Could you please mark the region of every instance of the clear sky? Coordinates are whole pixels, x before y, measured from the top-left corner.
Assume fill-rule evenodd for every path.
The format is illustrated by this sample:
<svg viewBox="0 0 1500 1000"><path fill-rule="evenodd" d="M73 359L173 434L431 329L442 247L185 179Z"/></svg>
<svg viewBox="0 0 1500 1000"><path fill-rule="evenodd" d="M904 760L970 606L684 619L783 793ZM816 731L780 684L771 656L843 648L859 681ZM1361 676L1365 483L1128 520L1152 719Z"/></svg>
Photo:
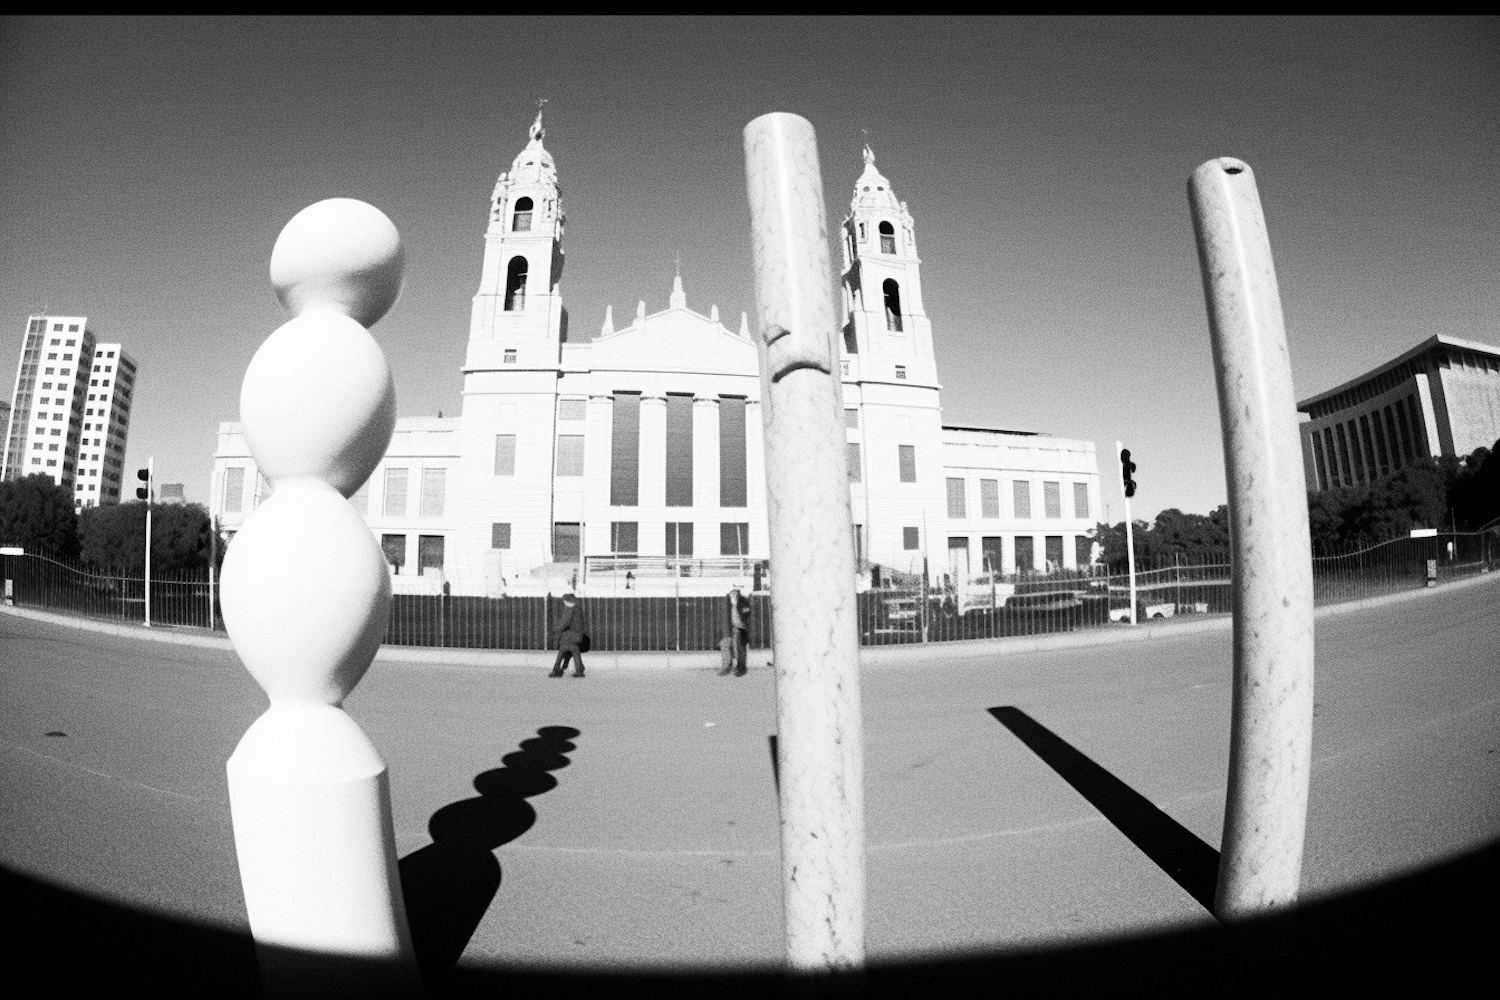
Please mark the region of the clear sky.
<svg viewBox="0 0 1500 1000"><path fill-rule="evenodd" d="M1472 20L886 20L853 16L822 20L378 20L0 20L0 366L7 400L26 316L42 312L86 316L102 339L122 341L141 366L126 469L155 456L160 482L185 482L189 499L206 503L218 422L237 419L239 383L256 346L285 320L265 275L279 228L304 205L333 195L363 198L390 214L406 240L409 276L400 302L374 330L392 360L401 415L458 414L462 362L490 192L524 142L539 97L547 98L547 145L557 160L567 218L564 294L574 337L593 337L609 304L619 319L666 307L677 253L690 307L718 305L728 325L753 306L741 128L769 110L803 114L818 130L831 226L846 213L866 129L879 166L914 215L947 422L1037 431L1097 442L1111 520L1122 517L1112 442L1124 439L1138 463L1137 518L1171 507L1206 513L1226 498L1205 308L1186 196L1186 178L1204 159L1233 154L1255 169L1278 271L1299 399L1334 386L1439 333L1500 344L1500 22Z"/></svg>

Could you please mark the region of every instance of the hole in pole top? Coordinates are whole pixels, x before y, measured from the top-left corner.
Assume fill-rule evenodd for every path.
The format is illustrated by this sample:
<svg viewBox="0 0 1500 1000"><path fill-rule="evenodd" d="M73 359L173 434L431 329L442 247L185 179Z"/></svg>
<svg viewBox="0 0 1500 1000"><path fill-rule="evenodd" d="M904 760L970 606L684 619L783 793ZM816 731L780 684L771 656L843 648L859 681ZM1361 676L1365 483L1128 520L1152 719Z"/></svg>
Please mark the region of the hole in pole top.
<svg viewBox="0 0 1500 1000"><path fill-rule="evenodd" d="M1249 170L1248 165L1242 161L1235 158L1227 157L1222 157L1218 162L1222 170L1226 173L1232 175L1236 175Z"/></svg>

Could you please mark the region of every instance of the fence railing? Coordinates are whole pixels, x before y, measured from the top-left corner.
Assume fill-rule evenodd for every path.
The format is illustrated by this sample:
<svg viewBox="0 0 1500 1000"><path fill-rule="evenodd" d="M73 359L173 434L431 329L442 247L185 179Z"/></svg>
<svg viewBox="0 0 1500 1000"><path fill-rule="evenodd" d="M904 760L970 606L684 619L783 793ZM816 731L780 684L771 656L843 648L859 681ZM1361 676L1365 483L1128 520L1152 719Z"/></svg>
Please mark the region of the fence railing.
<svg viewBox="0 0 1500 1000"><path fill-rule="evenodd" d="M928 588L910 585L870 589L858 595L859 638L865 646L1041 634L1112 625L1129 619L1129 579L1096 567L1092 570L1012 575L991 574ZM1314 557L1315 602L1325 605L1436 585L1500 568L1500 527L1478 532L1442 532L1434 537L1400 538L1341 555ZM395 595L386 641L394 645L523 650L550 649L561 602L556 597L528 596L493 598L437 595ZM724 596L622 596L586 596L583 602L593 648L600 650L643 651L712 650L718 647L725 616ZM6 603L126 622L143 622L145 587L142 578L96 572L44 555L0 556ZM1136 572L1136 609L1139 622L1231 611L1231 571L1228 562L1158 566ZM151 580L152 624L223 629L215 592L204 577L173 577ZM771 644L769 594L752 593L750 645L763 649Z"/></svg>

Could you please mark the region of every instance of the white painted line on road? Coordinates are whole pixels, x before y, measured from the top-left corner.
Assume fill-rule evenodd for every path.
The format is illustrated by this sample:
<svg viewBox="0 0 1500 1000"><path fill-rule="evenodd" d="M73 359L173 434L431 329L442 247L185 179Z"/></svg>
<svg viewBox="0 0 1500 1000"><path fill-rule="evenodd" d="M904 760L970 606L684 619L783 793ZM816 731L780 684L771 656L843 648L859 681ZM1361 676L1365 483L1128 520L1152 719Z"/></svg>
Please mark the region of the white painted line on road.
<svg viewBox="0 0 1500 1000"><path fill-rule="evenodd" d="M193 802L202 802L200 798L152 786L106 773L22 746L17 746L15 749L41 759L47 760L71 769L78 770L104 778L168 796Z"/></svg>
<svg viewBox="0 0 1500 1000"><path fill-rule="evenodd" d="M928 849L971 844L1000 838L1043 834L1108 822L1102 814L1095 813L1048 824L938 838L922 839L890 843L870 843L866 849L873 854L918 849ZM778 856L777 849L752 850L704 849L667 850L543 845L511 843L503 846L500 850L539 853L656 858L692 857L727 858ZM1222 798L1225 790L1223 785L1184 795L1162 803L1153 803L1165 813L1169 807L1204 798Z"/></svg>

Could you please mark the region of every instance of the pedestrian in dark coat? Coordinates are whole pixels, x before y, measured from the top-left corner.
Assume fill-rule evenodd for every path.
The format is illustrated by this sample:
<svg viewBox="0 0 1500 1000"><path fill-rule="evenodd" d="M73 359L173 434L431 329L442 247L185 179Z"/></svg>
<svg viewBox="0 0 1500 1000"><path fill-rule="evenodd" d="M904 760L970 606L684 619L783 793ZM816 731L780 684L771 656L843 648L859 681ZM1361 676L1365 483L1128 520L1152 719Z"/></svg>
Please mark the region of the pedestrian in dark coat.
<svg viewBox="0 0 1500 1000"><path fill-rule="evenodd" d="M574 677L580 678L585 676L582 652L588 648L587 626L582 605L574 594L570 592L563 596L563 610L556 626L558 655L549 677L563 677L570 658L574 663Z"/></svg>
<svg viewBox="0 0 1500 1000"><path fill-rule="evenodd" d="M737 588L730 591L726 598L721 649L723 654L720 675L733 673L737 676L744 676L747 671L748 634L751 609L749 598Z"/></svg>

